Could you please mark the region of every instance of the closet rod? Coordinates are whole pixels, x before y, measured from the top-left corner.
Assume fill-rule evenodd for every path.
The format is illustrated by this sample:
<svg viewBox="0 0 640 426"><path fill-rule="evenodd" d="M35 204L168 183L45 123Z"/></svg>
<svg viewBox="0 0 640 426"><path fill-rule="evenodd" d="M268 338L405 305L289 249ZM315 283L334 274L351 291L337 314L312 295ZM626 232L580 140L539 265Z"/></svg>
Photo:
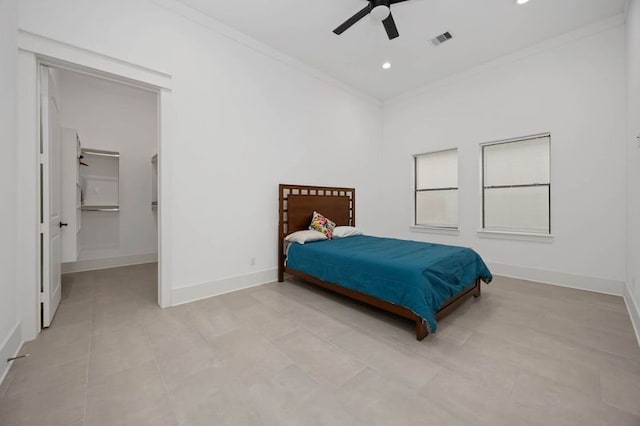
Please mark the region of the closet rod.
<svg viewBox="0 0 640 426"><path fill-rule="evenodd" d="M81 206L81 211L89 211L108 212L119 212L119 206Z"/></svg>
<svg viewBox="0 0 640 426"><path fill-rule="evenodd" d="M87 155L102 156L108 157L119 158L120 154L118 152L87 149L82 149L82 153Z"/></svg>

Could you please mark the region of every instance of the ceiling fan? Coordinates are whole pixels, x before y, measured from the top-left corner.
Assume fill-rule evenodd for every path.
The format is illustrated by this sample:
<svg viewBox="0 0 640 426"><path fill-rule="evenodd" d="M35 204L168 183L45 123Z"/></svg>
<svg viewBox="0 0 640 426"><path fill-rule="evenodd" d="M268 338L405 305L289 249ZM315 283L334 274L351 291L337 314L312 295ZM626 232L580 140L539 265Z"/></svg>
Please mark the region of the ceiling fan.
<svg viewBox="0 0 640 426"><path fill-rule="evenodd" d="M395 22L391 13L390 6L397 3L403 2L409 0L367 0L368 4L361 10L347 20L333 31L337 35L341 34L367 15L371 15L374 19L382 22L390 40L397 38L399 35Z"/></svg>

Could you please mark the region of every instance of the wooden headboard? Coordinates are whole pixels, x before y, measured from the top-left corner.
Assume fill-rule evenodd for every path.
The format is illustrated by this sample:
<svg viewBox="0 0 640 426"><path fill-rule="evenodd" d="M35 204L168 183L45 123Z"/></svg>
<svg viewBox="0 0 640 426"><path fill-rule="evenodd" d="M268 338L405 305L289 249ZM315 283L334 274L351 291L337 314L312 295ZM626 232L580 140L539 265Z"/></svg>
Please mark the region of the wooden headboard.
<svg viewBox="0 0 640 426"><path fill-rule="evenodd" d="M337 226L355 226L355 188L349 188L293 185L279 184L279 209L278 248L278 277L279 281L283 280L285 262L284 243L284 238L289 234L296 231L308 229L314 210L335 222Z"/></svg>

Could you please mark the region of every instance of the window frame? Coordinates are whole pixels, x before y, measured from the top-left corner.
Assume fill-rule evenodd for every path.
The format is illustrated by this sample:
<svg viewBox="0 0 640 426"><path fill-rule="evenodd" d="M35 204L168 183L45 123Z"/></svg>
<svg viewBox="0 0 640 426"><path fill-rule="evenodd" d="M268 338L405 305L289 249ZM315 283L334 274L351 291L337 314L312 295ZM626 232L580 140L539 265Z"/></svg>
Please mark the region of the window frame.
<svg viewBox="0 0 640 426"><path fill-rule="evenodd" d="M481 152L481 177L480 181L481 189L481 200L482 204L481 213L481 228L480 233L486 234L505 235L520 235L532 237L533 239L539 238L553 237L552 230L552 181L551 158L551 144L552 138L550 132L490 142L480 144ZM537 183L509 185L500 185L486 186L485 148L493 146L534 140L548 138L549 150L549 182L545 184ZM501 230L486 227L485 194L487 189L527 188L533 188L535 187L548 187L548 227L546 232L538 232L518 230Z"/></svg>
<svg viewBox="0 0 640 426"><path fill-rule="evenodd" d="M459 157L458 155L459 151L458 147L444 149L416 154L412 156L413 161L414 177L413 200L414 204L413 209L413 223L410 229L417 230L431 230L436 232L449 233L458 233L460 225L459 208L457 209L456 220L456 226L450 226L431 224L418 224L417 218L418 202L418 193L421 192L448 191L456 191L456 195L459 207ZM422 189L418 189L418 158L424 156L441 153L455 151L456 155L456 173L458 184L456 187L449 187Z"/></svg>

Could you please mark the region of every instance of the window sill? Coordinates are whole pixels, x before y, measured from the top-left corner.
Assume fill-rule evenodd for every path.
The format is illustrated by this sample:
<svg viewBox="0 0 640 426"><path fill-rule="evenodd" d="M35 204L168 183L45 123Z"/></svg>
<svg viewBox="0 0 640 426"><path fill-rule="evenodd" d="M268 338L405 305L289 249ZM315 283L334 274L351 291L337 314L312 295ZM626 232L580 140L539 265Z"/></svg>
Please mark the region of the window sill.
<svg viewBox="0 0 640 426"><path fill-rule="evenodd" d="M410 231L414 232L429 233L447 235L459 235L459 228L436 227L434 226L418 226L414 225L410 227Z"/></svg>
<svg viewBox="0 0 640 426"><path fill-rule="evenodd" d="M554 234L539 234L533 233L513 232L501 231L483 230L479 230L477 233L478 237L482 238L501 239L508 240L529 241L534 242L549 243L553 242L554 238Z"/></svg>

